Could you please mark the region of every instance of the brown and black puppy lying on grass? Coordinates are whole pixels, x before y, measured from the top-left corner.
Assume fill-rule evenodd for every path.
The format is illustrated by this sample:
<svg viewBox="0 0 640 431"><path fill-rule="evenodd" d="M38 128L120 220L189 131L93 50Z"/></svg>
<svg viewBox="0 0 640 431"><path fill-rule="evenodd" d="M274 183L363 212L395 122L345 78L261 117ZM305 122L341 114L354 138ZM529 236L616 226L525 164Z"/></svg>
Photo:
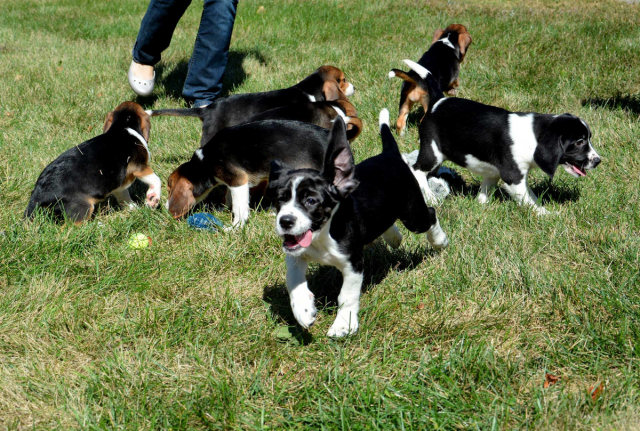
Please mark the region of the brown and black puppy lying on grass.
<svg viewBox="0 0 640 431"><path fill-rule="evenodd" d="M32 217L37 207L51 211L56 218L66 218L74 222L81 222L91 217L95 204L113 195L120 205L133 205L127 189L137 177L149 186L146 196L146 205L153 208L158 205L161 195L161 181L149 165L149 153L147 145L150 131L149 115L136 102L124 102L107 115L102 134L67 150L47 166L40 175L33 190L24 217Z"/></svg>

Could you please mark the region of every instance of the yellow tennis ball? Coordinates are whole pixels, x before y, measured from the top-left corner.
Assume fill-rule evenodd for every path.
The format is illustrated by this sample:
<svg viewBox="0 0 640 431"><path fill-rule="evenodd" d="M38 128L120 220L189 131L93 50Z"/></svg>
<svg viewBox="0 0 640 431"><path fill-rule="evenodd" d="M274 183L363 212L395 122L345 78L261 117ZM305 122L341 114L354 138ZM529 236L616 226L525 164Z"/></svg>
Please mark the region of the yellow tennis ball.
<svg viewBox="0 0 640 431"><path fill-rule="evenodd" d="M128 246L132 249L143 249L151 245L151 238L146 235L142 233L135 233L130 236L128 242Z"/></svg>

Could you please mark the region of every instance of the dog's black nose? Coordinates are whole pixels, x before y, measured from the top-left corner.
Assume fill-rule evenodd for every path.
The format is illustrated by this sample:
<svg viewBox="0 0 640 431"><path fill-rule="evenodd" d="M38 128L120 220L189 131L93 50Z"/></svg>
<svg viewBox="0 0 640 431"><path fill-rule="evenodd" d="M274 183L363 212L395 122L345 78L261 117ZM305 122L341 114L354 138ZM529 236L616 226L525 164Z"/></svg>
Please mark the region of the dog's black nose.
<svg viewBox="0 0 640 431"><path fill-rule="evenodd" d="M284 216L280 217L279 222L280 226L284 229L288 229L292 227L295 224L296 220L294 216L292 215L282 215Z"/></svg>
<svg viewBox="0 0 640 431"><path fill-rule="evenodd" d="M599 157L595 157L592 161L593 167L595 168L599 163L600 165L601 159Z"/></svg>

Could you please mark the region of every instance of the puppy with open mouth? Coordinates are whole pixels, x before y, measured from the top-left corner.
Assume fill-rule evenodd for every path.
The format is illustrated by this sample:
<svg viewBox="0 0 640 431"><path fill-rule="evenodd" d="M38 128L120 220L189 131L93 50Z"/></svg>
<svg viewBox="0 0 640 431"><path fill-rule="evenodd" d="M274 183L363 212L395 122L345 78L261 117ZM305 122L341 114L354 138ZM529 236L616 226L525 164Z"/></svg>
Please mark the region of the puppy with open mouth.
<svg viewBox="0 0 640 431"><path fill-rule="evenodd" d="M322 171L311 169L294 169L274 160L272 164L268 187L277 210L276 231L282 237L287 266L287 287L294 316L302 328L309 328L316 320L316 311L313 294L308 288L305 274L309 261L334 266L342 272L343 284L338 299L338 310L335 321L328 332L329 336L340 337L355 333L358 329L359 300L363 278L363 247L380 236L393 247L399 247L402 236L394 224L399 219L411 232L427 234L427 238L434 248L440 249L448 244L447 236L439 225L434 209L426 205L416 178L402 157L389 127L389 113L385 108L379 116L383 147L382 153L355 165L347 139L344 122L338 117L331 131Z"/></svg>

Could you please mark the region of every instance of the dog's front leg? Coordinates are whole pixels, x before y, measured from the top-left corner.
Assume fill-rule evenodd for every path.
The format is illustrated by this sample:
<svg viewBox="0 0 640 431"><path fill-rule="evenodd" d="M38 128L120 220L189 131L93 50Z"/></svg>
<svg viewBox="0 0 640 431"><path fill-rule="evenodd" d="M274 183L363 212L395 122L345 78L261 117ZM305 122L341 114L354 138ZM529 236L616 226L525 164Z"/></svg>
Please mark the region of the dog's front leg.
<svg viewBox="0 0 640 431"><path fill-rule="evenodd" d="M143 182L148 185L148 189L146 195L146 199L145 203L148 207L155 208L159 204L161 196L161 182L160 178L156 175L150 167L148 167L134 175Z"/></svg>
<svg viewBox="0 0 640 431"><path fill-rule="evenodd" d="M287 289L289 294L292 311L297 322L305 329L310 327L315 321L317 313L314 302L314 295L308 288L306 277L307 262L298 257L286 255L287 278Z"/></svg>
<svg viewBox="0 0 640 431"><path fill-rule="evenodd" d="M343 284L338 299L338 312L335 320L328 332L328 336L333 337L341 337L353 334L358 331L358 322L359 302L363 277L363 273L355 271L351 264L347 263L341 270L343 278Z"/></svg>
<svg viewBox="0 0 640 431"><path fill-rule="evenodd" d="M229 186L229 190L231 197L231 204L233 216L232 224L234 228L243 226L248 218L250 209L249 207L250 197L248 183L240 186Z"/></svg>
<svg viewBox="0 0 640 431"><path fill-rule="evenodd" d="M528 186L526 180L525 176L520 183L514 184L504 184L503 186L510 196L520 204L531 206L538 215L545 215L549 213L546 209L537 204L537 198L533 192Z"/></svg>
<svg viewBox="0 0 640 431"><path fill-rule="evenodd" d="M131 199L129 192L127 188L118 189L113 191L112 194L116 199L118 203L121 207L126 207L132 209L136 207L135 203Z"/></svg>

